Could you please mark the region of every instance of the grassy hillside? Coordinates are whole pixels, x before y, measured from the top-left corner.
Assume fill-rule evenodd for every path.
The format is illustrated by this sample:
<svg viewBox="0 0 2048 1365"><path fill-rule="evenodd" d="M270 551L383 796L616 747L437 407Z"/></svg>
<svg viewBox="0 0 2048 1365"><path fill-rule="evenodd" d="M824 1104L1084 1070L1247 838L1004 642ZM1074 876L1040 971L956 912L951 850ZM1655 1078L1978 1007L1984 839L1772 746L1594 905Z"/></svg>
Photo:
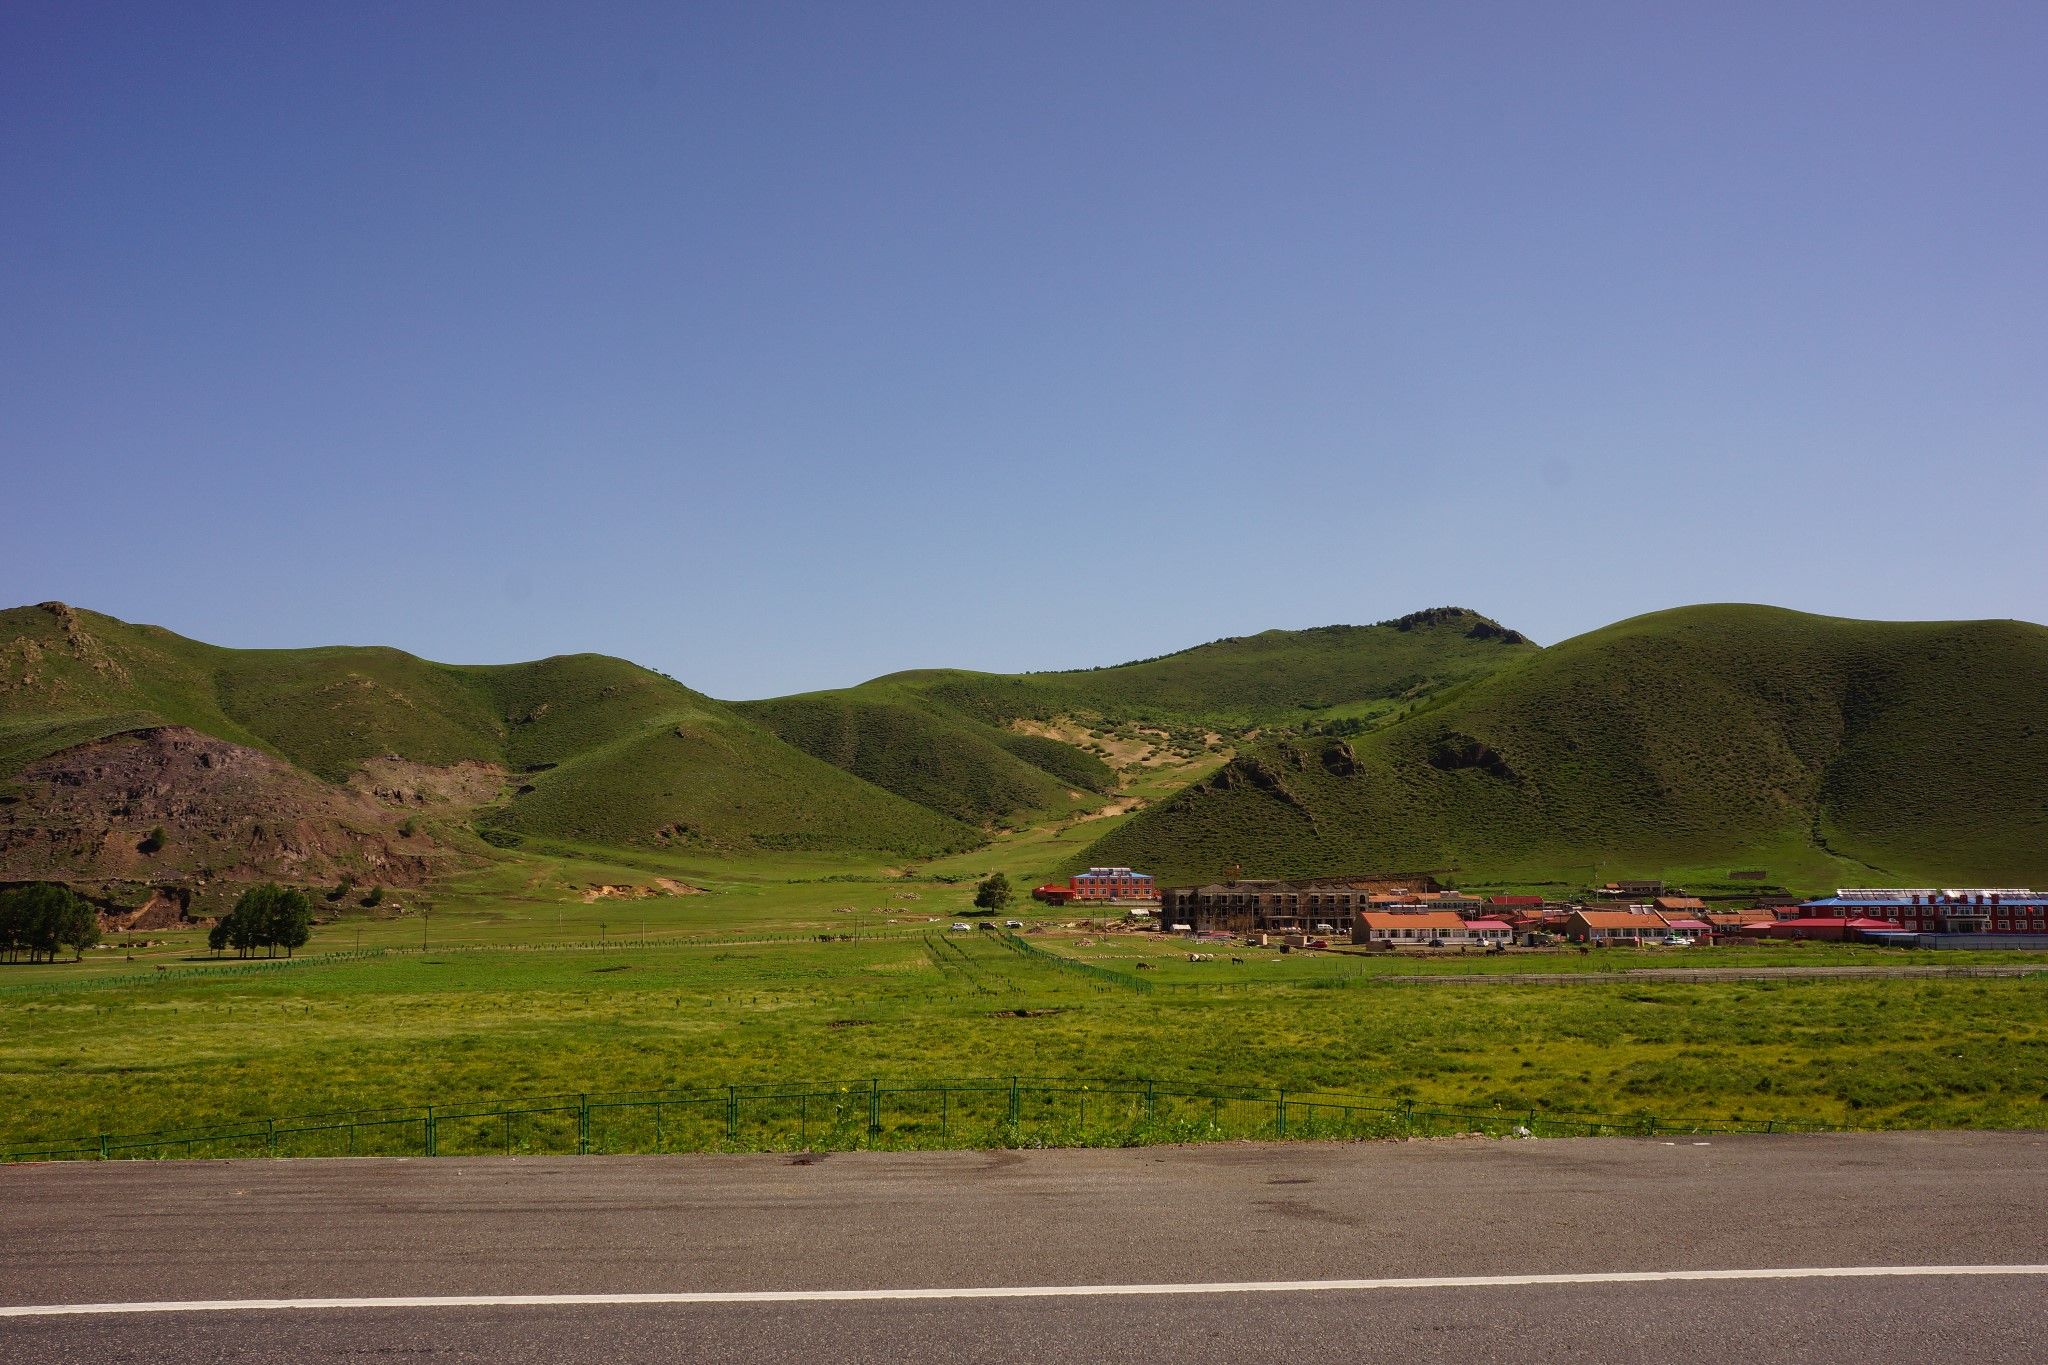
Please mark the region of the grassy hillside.
<svg viewBox="0 0 2048 1365"><path fill-rule="evenodd" d="M1045 720L1065 715L1094 715L1116 724L1128 721L1229 730L1310 722L1375 702L1394 706L1491 673L1516 659L1539 651L1524 637L1464 608L1440 608L1369 626L1333 626L1225 639L1149 660L1096 669L1011 675L932 670L891 675L867 686L894 684L962 713L999 725L1023 718Z"/></svg>
<svg viewBox="0 0 2048 1365"><path fill-rule="evenodd" d="M390 649L231 650L53 604L0 612L0 780L22 772L30 763L107 736L171 723L268 753L330 783L344 782L367 761L391 755L435 768L470 760L507 769L508 801L483 817L484 825L518 835L613 843L696 844L710 849L839 848L925 856L972 846L982 836L963 824L859 780L782 743L728 706L623 660L588 654L491 667L441 665Z"/></svg>
<svg viewBox="0 0 2048 1365"><path fill-rule="evenodd" d="M1067 812L1087 792L1113 788L1116 775L1099 759L1056 741L1018 735L921 703L916 695L875 689L813 694L742 705L740 710L804 752L925 807L975 825L1027 815Z"/></svg>
<svg viewBox="0 0 2048 1365"><path fill-rule="evenodd" d="M1335 626L1222 640L1152 660L1090 670L1008 675L937 669L897 674L844 690L741 704L741 711L808 753L932 810L975 824L1028 822L1070 814L1089 794L1114 791L1142 765L1185 765L1259 727L1364 729L1450 687L1477 679L1536 650L1524 637L1470 611L1444 607L1373 626Z"/></svg>
<svg viewBox="0 0 2048 1365"><path fill-rule="evenodd" d="M386 648L232 651L51 603L0 613L0 792L13 842L62 867L133 856L152 824L171 825L173 845L218 867L238 825L232 785L209 779L203 830L152 772L214 759L168 731L149 761L93 742L172 727L264 753L328 787L350 787L462 844L472 824L495 843L933 857L981 847L992 829L1058 829L1071 850L1100 806L1108 830L1088 859L1139 864L1169 876L1451 867L1469 880L1761 867L1782 883L2048 881L2048 630L2013 622L1898 624L1831 620L1760 607L1698 607L1637 618L1544 650L1472 612L1442 608L1374 626L1266 633L1100 670L1017 675L939 671L898 674L846 690L750 703L722 703L627 661L588 654L491 667L442 665ZM413 857L401 820L351 814L279 775L264 778L305 812L309 832L278 844L284 860L318 844L338 858ZM121 781L96 798L56 800L59 786ZM1186 791L1177 784L1235 750L1234 760ZM459 798L431 795L460 764Z"/></svg>
<svg viewBox="0 0 2048 1365"><path fill-rule="evenodd" d="M1888 623L1846 621L1754 606L1705 606L1647 615L1553 646L1370 735L1272 741L1245 752L1213 778L1119 827L1090 851L1094 860L1139 863L1174 877L1209 876L1237 863L1249 874L1305 874L1388 867L1460 868L1468 878L1534 876L1570 867L1614 875L1672 868L1763 867L1782 880L1877 882L2048 882L2048 629L2016 622Z"/></svg>

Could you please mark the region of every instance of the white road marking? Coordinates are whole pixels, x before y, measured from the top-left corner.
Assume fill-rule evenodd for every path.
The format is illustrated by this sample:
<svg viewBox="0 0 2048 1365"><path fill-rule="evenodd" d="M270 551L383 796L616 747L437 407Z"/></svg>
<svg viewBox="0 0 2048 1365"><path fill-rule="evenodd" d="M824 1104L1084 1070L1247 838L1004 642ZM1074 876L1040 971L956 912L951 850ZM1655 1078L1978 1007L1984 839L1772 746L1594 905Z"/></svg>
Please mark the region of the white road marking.
<svg viewBox="0 0 2048 1365"><path fill-rule="evenodd" d="M732 1304L971 1299L1098 1297L1475 1288L1664 1282L2048 1275L2048 1264L1993 1265L1823 1267L1494 1275L1280 1281L811 1290L252 1299L0 1306L0 1318L240 1311Z"/></svg>

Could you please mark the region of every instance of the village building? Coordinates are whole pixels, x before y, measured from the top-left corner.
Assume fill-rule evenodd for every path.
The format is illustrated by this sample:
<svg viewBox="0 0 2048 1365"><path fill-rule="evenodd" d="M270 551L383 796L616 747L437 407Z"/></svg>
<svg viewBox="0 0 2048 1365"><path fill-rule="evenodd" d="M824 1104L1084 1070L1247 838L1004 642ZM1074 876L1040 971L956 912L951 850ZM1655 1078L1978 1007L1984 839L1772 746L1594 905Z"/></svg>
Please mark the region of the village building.
<svg viewBox="0 0 2048 1365"><path fill-rule="evenodd" d="M1574 910L1566 918L1564 934L1575 942L1603 944L1654 942L1669 935L1670 929L1665 919L1647 906L1624 910Z"/></svg>
<svg viewBox="0 0 2048 1365"><path fill-rule="evenodd" d="M1739 911L1709 911L1703 917L1708 923L1717 937L1731 936L1753 925L1768 925L1778 921L1781 917L1769 909L1752 909Z"/></svg>
<svg viewBox="0 0 2048 1365"><path fill-rule="evenodd" d="M1835 895L1799 905L1798 918L1843 921L1857 919L1876 921L1885 930L1943 935L1988 934L2048 934L2048 894L2025 888L1840 888Z"/></svg>
<svg viewBox="0 0 2048 1365"><path fill-rule="evenodd" d="M1376 895L1407 903L1417 894L1441 890L1428 875L1396 873L1343 878L1295 880L1241 880L1163 889L1161 923L1168 926L1184 924L1196 932L1220 932L1244 936L1257 933L1352 934L1356 916L1373 908L1372 899Z"/></svg>
<svg viewBox="0 0 2048 1365"><path fill-rule="evenodd" d="M1776 919L1769 923L1745 925L1738 932L1743 939L1801 939L1847 941L1859 939L1868 933L1882 932L1894 929L1887 921L1858 917L1808 917L1788 919Z"/></svg>
<svg viewBox="0 0 2048 1365"><path fill-rule="evenodd" d="M1076 874L1070 880L1070 900L1084 902L1148 901L1160 899L1155 877L1124 867L1092 867L1085 872Z"/></svg>
<svg viewBox="0 0 2048 1365"><path fill-rule="evenodd" d="M1352 943L1397 947L1408 946L1468 946L1476 944L1506 944L1511 937L1511 928L1503 922L1490 920L1467 920L1450 911L1368 911L1361 912L1351 930Z"/></svg>

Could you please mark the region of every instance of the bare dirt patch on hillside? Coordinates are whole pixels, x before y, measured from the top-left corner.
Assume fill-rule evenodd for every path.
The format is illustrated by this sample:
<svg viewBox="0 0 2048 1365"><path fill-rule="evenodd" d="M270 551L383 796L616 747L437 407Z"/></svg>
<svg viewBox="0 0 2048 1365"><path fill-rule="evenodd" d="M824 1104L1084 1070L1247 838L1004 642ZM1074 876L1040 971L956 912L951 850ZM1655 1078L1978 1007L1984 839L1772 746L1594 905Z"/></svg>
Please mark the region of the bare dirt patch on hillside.
<svg viewBox="0 0 2048 1365"><path fill-rule="evenodd" d="M1136 797L1127 797L1114 800L1097 809L1075 815L1070 822L1074 824L1126 815L1142 809L1149 804L1145 799Z"/></svg>
<svg viewBox="0 0 2048 1365"><path fill-rule="evenodd" d="M348 786L386 805L420 808L442 807L472 809L500 798L509 773L501 766L477 760L463 760L445 767L422 763L389 755L367 760L348 777Z"/></svg>
<svg viewBox="0 0 2048 1365"><path fill-rule="evenodd" d="M1120 733L1108 731L1098 734L1084 722L1069 716L1047 721L1020 719L1011 721L1009 727L1013 732L1057 741L1096 755L1119 773L1141 768L1164 769L1183 767L1199 761L1176 749L1174 736L1162 728L1135 725ZM1204 744L1213 750L1225 742L1212 732L1204 736Z"/></svg>
<svg viewBox="0 0 2048 1365"><path fill-rule="evenodd" d="M583 889L580 898L584 904L613 899L636 900L668 896L682 896L704 894L703 890L671 878L656 877L651 885L597 884Z"/></svg>
<svg viewBox="0 0 2048 1365"><path fill-rule="evenodd" d="M346 874L366 883L411 886L463 860L424 834L402 835L397 827L404 817L362 792L328 786L268 754L174 725L134 731L66 749L38 760L15 775L9 800L0 806L0 878L205 884L212 881L330 882Z"/></svg>

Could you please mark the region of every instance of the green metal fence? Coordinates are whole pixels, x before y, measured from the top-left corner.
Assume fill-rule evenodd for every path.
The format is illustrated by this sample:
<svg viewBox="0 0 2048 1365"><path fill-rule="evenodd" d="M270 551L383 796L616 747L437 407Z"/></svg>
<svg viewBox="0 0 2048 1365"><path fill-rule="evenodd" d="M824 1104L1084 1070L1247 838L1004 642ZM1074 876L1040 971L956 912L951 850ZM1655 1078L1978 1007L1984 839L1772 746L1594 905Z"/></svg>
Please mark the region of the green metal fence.
<svg viewBox="0 0 2048 1365"><path fill-rule="evenodd" d="M1554 1113L1532 1109L1469 1108L1328 1093L1223 1089L1159 1080L1106 1080L1012 1076L917 1081L781 1082L658 1091L590 1093L254 1119L179 1131L109 1134L0 1148L0 1162L76 1159L631 1154L691 1152L1090 1146L1229 1140L1357 1139L1466 1134L1543 1137L1814 1131L1824 1125L1766 1120Z"/></svg>

